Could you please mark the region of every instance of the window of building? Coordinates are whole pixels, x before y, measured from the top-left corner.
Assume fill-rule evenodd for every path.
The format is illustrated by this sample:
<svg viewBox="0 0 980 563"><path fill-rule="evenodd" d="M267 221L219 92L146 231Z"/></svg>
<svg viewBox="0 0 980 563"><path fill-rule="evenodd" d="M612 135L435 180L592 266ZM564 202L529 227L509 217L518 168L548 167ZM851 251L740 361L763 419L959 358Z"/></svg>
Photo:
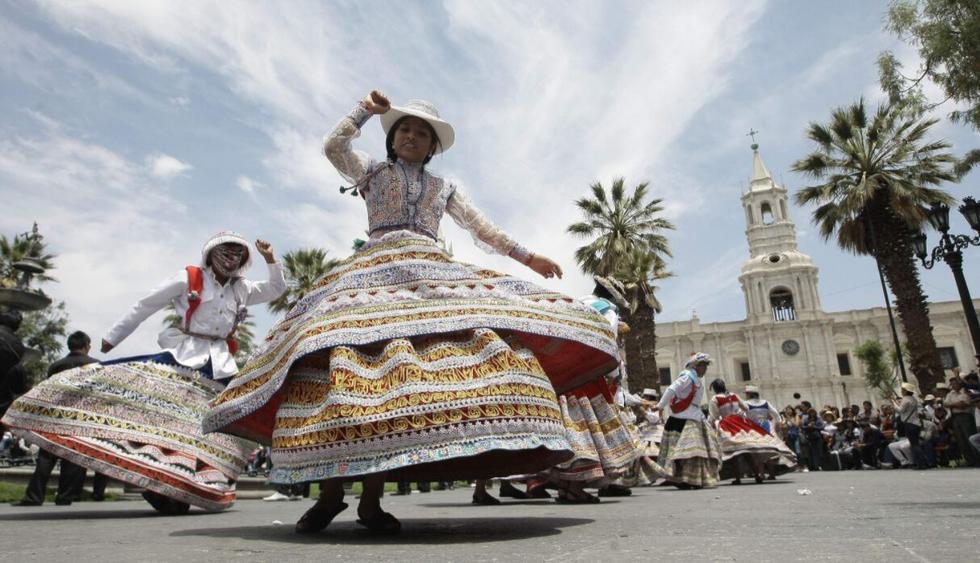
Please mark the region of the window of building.
<svg viewBox="0 0 980 563"><path fill-rule="evenodd" d="M790 290L781 287L773 289L770 293L770 302L773 318L776 322L795 320L796 318L793 296Z"/></svg>
<svg viewBox="0 0 980 563"><path fill-rule="evenodd" d="M845 376L852 375L851 366L850 367L849 357L847 353L841 353L837 355L837 360L839 368L840 375Z"/></svg>
<svg viewBox="0 0 980 563"><path fill-rule="evenodd" d="M959 365L955 350L953 347L939 347L937 350L943 369L951 369L955 367L959 367Z"/></svg>
<svg viewBox="0 0 980 563"><path fill-rule="evenodd" d="M774 220L772 208L768 202L763 202L760 207L760 211L762 218L762 222L767 225L772 224Z"/></svg>
<svg viewBox="0 0 980 563"><path fill-rule="evenodd" d="M659 377L661 385L669 385L672 383L671 372L670 367L659 367Z"/></svg>
<svg viewBox="0 0 980 563"><path fill-rule="evenodd" d="M740 362L740 367L741 379L743 382L751 380L750 366L748 362Z"/></svg>

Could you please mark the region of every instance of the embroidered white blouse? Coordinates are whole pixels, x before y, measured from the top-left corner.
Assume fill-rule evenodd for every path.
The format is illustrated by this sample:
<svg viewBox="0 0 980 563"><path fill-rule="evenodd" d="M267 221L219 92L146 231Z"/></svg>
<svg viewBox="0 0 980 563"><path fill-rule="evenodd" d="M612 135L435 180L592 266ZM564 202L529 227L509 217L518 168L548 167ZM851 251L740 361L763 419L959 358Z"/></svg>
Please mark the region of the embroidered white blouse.
<svg viewBox="0 0 980 563"><path fill-rule="evenodd" d="M326 137L324 143L324 154L346 180L358 186L367 206L370 237L377 237L395 230L407 230L437 239L439 223L444 213L449 215L458 225L470 233L478 247L485 251L508 255L525 264L530 257L531 253L487 218L450 182L432 174L422 165L398 161L393 164L373 159L363 152L352 149L352 140L360 136L360 129L373 115L358 104Z"/></svg>
<svg viewBox="0 0 980 563"><path fill-rule="evenodd" d="M282 266L278 263L268 264L269 280L257 282L239 278L222 286L208 267L203 269L203 286L200 303L192 316L188 335L181 328L167 328L158 335L158 343L164 351L169 351L180 364L197 370L211 360L214 379L219 380L235 376L238 368L225 340L236 323L236 319L244 307L270 301L281 295L286 289ZM147 318L170 303L174 304L177 315L184 320L189 306L187 272L183 270L163 282L148 295L137 302L130 311L109 330L104 339L114 346L123 341Z"/></svg>

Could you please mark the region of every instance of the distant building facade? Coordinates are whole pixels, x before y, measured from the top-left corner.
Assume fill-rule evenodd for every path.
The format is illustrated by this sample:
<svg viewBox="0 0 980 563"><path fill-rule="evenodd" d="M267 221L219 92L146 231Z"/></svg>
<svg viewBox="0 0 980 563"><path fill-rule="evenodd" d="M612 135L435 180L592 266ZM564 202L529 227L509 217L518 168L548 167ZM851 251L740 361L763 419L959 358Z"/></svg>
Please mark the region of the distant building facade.
<svg viewBox="0 0 980 563"><path fill-rule="evenodd" d="M692 351L708 352L715 360L708 378L721 377L732 390L740 390L748 383L759 386L762 396L780 408L807 399L816 406L852 404L867 400L881 402L876 392L867 388L863 377L864 367L853 351L866 340L878 340L890 347L893 340L885 307L827 313L822 310L818 285L818 269L809 256L798 250L795 226L790 216L787 189L776 184L758 152L758 146L753 144L753 168L749 189L741 196L750 258L744 264L739 279L745 300L746 320L731 322L702 323L695 313L690 320L657 324L657 360L662 384L677 375ZM930 318L944 368L962 365L965 372L973 367L973 350L966 321L959 301L930 303Z"/></svg>

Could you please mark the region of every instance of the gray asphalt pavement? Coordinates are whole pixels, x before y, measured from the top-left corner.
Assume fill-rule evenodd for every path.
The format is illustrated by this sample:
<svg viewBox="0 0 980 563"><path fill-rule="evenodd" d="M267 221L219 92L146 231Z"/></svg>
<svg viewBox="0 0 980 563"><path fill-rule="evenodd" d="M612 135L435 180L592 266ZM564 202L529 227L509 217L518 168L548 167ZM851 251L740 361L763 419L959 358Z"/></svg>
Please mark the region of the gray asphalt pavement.
<svg viewBox="0 0 980 563"><path fill-rule="evenodd" d="M559 505L550 501L511 501L495 507L470 506L471 488L383 499L383 506L402 520L403 532L397 537L378 538L355 525L355 502L323 533L312 537L295 535L291 527L312 501L281 502L241 501L225 513L209 514L196 510L183 517L158 517L144 502L76 503L69 507L46 506L35 508L0 507L0 527L3 538L0 561L276 561L668 561L979 561L980 547L976 534L980 520L980 469L918 471L905 470L795 474L761 485L723 486L715 490L683 491L662 487L636 489L630 498L606 499L599 505Z"/></svg>

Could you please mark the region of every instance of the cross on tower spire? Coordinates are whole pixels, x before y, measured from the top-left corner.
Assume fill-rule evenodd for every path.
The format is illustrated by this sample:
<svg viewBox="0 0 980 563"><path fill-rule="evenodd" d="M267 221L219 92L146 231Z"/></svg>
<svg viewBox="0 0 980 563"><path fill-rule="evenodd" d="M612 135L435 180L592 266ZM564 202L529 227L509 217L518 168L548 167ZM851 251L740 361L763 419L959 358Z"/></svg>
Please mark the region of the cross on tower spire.
<svg viewBox="0 0 980 563"><path fill-rule="evenodd" d="M756 142L755 135L759 133L760 132L751 128L750 127L750 131L746 134L746 136L750 136L752 139L752 143L751 147L753 151L758 149L758 145Z"/></svg>

